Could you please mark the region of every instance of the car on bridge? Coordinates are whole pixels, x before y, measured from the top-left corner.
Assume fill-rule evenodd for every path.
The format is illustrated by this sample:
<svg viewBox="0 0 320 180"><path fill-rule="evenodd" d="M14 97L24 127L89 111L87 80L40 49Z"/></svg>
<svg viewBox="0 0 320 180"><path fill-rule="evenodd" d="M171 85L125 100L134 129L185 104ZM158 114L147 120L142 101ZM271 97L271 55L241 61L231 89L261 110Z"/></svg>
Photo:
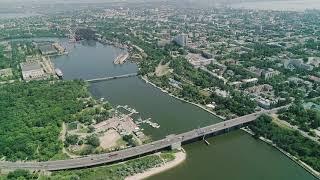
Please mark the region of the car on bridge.
<svg viewBox="0 0 320 180"><path fill-rule="evenodd" d="M109 156L110 158L113 157L117 156L119 154L110 154Z"/></svg>

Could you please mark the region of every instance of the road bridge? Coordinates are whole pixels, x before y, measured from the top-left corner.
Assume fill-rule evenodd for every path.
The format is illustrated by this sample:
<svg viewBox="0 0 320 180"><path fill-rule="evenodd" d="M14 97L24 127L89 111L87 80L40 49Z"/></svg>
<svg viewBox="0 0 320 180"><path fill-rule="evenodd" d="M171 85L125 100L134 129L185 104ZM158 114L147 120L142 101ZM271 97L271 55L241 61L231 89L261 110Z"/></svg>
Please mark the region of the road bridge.
<svg viewBox="0 0 320 180"><path fill-rule="evenodd" d="M136 73L129 73L131 74L127 74L115 76L111 76L99 78L92 79L86 80L84 81L88 82L94 82L105 81L115 79L126 78L135 76L139 75Z"/></svg>
<svg viewBox="0 0 320 180"><path fill-rule="evenodd" d="M181 145L183 143L193 141L198 139L202 140L204 136L209 135L214 135L217 133L240 127L246 125L246 124L255 120L262 114L270 114L275 113L281 108L277 108L270 110L265 110L244 116L229 120L220 122L212 125L201 128L196 129L180 134L167 136L166 138L146 144L114 152L102 154L88 156L79 158L64 160L58 160L42 162L12 162L0 161L0 169L7 169L11 170L16 169L45 170L52 171L82 168L117 162L147 154L151 153L168 148L174 148Z"/></svg>

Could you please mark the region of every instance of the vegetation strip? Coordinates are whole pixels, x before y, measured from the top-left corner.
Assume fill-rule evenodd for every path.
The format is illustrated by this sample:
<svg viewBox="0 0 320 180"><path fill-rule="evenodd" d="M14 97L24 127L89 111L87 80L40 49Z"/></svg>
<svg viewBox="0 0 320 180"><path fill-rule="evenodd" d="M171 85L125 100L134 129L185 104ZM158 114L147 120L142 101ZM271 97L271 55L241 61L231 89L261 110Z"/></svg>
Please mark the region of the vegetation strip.
<svg viewBox="0 0 320 180"><path fill-rule="evenodd" d="M315 177L320 178L320 145L309 139L302 136L298 131L294 131L287 129L282 128L272 122L272 118L268 116L263 115L256 121L252 123L249 127L254 133L254 136L261 139L269 144L273 145L275 147L280 151L290 158L296 162L301 166L314 175Z"/></svg>

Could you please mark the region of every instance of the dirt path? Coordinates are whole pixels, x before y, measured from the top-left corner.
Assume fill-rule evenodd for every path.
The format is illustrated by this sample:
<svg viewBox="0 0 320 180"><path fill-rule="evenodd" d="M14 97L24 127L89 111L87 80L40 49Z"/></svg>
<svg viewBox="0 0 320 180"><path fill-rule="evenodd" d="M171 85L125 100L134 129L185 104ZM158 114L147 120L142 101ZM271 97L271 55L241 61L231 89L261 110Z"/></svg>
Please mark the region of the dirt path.
<svg viewBox="0 0 320 180"><path fill-rule="evenodd" d="M63 121L62 128L62 130L61 130L59 139L64 142L65 141L67 130L66 125Z"/></svg>
<svg viewBox="0 0 320 180"><path fill-rule="evenodd" d="M296 126L292 125L286 121L279 119L277 115L273 115L272 118L273 116L273 121L279 126L283 128L285 128L293 130L300 132L301 135L317 143L318 144L320 144L320 142L319 142L317 137L314 137L310 135L306 132L301 130Z"/></svg>
<svg viewBox="0 0 320 180"><path fill-rule="evenodd" d="M59 139L64 142L66 138L67 128L65 123L63 122L62 126L62 130L61 130ZM63 147L62 151L65 155L66 153L70 158L74 158L81 157L76 155L75 155L71 153L66 149L64 148L66 147Z"/></svg>

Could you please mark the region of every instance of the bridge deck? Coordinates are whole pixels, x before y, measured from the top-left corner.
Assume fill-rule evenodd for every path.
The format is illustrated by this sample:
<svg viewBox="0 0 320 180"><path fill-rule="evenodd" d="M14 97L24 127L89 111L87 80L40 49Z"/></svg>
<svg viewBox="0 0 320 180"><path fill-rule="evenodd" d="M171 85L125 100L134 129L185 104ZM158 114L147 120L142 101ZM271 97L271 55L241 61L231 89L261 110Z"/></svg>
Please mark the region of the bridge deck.
<svg viewBox="0 0 320 180"><path fill-rule="evenodd" d="M105 81L113 79L126 78L136 76L139 74L135 73L131 73L129 74L120 75L116 76L113 76L98 78L86 80L88 82L94 82L101 81Z"/></svg>
<svg viewBox="0 0 320 180"><path fill-rule="evenodd" d="M115 152L108 153L96 155L92 155L87 157L78 158L66 160L61 160L42 162L0 162L0 169L21 169L44 170L62 170L80 168L92 166L109 163L115 162L123 160L152 152L166 148L170 146L175 143L179 143L187 141L220 131L254 121L258 116L264 113L272 113L277 112L279 108L267 111L263 111L240 117L226 121L220 122L216 124L201 128L192 130L181 134L171 136L161 140L135 147L122 150Z"/></svg>

